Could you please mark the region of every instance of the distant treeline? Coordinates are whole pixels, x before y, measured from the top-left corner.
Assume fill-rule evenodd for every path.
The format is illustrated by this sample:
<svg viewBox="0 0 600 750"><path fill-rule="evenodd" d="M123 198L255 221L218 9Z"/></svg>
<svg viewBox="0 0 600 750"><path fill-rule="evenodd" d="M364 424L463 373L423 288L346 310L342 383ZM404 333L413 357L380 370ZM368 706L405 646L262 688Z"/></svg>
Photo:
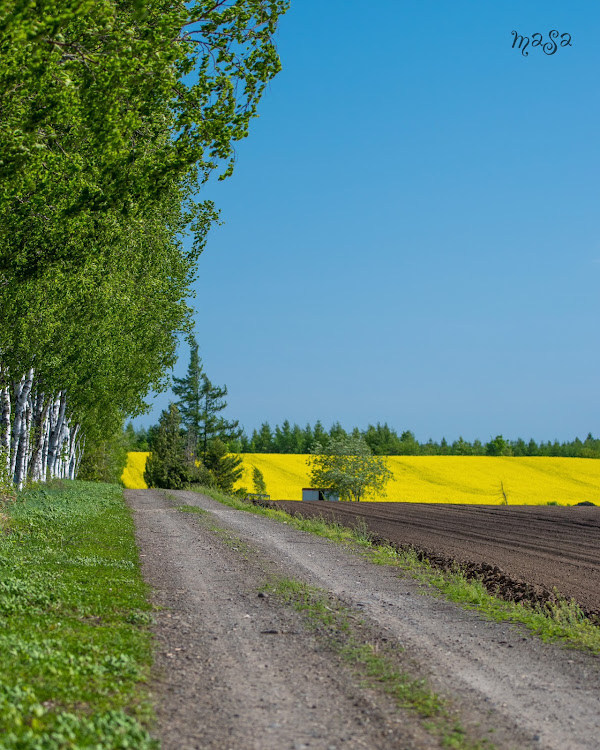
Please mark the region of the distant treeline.
<svg viewBox="0 0 600 750"><path fill-rule="evenodd" d="M304 454L309 453L316 441L325 447L330 438L348 435L362 435L375 455L480 455L503 456L538 456L600 458L600 439L594 438L590 432L584 440L577 438L568 442L550 441L537 443L533 438L528 441L522 439L508 440L499 435L484 443L480 440L468 441L461 437L450 443L443 437L440 443L430 440L420 443L411 431L405 431L400 434L386 424L369 425L364 431L356 427L348 433L337 421L327 432L319 420L312 426L308 423L304 428L285 420L281 426L277 425L273 428L265 421L258 430L253 430L251 437L242 432L240 439L230 442L229 448L232 452L245 453L271 453ZM129 424L126 431L131 450L151 450L153 428L135 430Z"/></svg>

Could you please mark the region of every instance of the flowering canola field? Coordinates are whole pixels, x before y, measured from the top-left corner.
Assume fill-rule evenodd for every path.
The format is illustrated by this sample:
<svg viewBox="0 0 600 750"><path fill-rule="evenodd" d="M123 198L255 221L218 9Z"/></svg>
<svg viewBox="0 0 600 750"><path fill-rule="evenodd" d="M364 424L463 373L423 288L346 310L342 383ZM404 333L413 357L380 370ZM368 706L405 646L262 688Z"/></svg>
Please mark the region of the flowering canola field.
<svg viewBox="0 0 600 750"><path fill-rule="evenodd" d="M538 457L427 456L388 456L388 465L395 477L387 484L387 497L370 497L365 499L377 501L488 504L498 504L502 498L500 488L502 482L510 505L544 505L550 501L565 505L588 500L600 506L600 460L589 459ZM306 461L307 455L279 454L242 454L244 474L235 487L243 486L252 491L252 471L255 466L264 474L268 494L275 500L301 500L301 488L311 486ZM123 475L124 486L131 488L146 488L142 473L148 453L130 453L128 465Z"/></svg>
<svg viewBox="0 0 600 750"><path fill-rule="evenodd" d="M121 478L126 488L131 489L147 489L147 485L143 477L147 457L149 456L149 452L130 452L128 455L128 461Z"/></svg>

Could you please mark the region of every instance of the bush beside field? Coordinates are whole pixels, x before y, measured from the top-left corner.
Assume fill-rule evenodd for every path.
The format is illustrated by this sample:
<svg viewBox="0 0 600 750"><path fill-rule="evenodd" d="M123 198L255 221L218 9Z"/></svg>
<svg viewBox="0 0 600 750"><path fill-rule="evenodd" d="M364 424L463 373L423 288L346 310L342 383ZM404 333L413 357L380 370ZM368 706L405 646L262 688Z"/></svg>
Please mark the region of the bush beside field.
<svg viewBox="0 0 600 750"><path fill-rule="evenodd" d="M589 500L600 506L600 460L572 458L533 457L441 456L393 456L388 458L390 468L395 476L387 488L387 497L367 498L374 501L487 504L499 504L502 498L500 487L502 483L506 492L509 504L544 505L550 502L567 505ZM270 498L278 500L301 500L301 488L310 486L305 454L242 454L244 474L235 487L243 486L252 492L252 471L256 467L263 473ZM124 486L134 489L145 488L143 473L147 453L131 453L123 477Z"/></svg>

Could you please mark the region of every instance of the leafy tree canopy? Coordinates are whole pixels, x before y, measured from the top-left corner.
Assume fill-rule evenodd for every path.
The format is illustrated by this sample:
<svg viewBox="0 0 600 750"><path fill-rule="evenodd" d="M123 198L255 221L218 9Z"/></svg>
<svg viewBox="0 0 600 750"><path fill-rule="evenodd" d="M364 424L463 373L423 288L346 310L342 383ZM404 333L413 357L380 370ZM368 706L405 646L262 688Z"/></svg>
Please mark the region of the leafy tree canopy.
<svg viewBox="0 0 600 750"><path fill-rule="evenodd" d="M308 461L311 481L315 487L330 488L339 492L341 499L359 501L370 495L386 496L385 486L393 474L387 467L385 458L374 455L362 436L343 436L330 438L326 448L316 442Z"/></svg>
<svg viewBox="0 0 600 750"><path fill-rule="evenodd" d="M188 3L171 0L39 0L35 3L8 0L0 6L0 215L0 267L6 275L36 273L41 266L61 260L72 263L94 254L118 234L123 215L130 221L139 221L141 208L158 200L174 184L187 186L186 213L194 229L204 228L195 216L193 194L215 169L224 177L232 173L235 142L245 137L267 82L281 69L272 38L278 20L287 7L287 0L194 0Z"/></svg>

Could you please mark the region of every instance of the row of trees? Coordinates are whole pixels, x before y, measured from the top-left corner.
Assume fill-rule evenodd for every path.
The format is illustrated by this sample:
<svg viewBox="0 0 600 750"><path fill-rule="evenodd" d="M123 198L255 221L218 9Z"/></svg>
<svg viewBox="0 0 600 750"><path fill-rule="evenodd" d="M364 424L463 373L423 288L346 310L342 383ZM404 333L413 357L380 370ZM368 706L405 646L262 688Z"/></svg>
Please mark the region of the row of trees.
<svg viewBox="0 0 600 750"><path fill-rule="evenodd" d="M386 424L369 425L364 431L356 427L347 432L337 421L327 431L319 420L313 425L307 424L304 428L285 420L281 426L276 425L274 429L266 421L248 437L244 432L239 439L230 443L230 449L244 453L284 453L309 454L316 442L325 447L333 439L362 436L374 455L491 455L514 456L552 456L600 458L600 439L593 437L591 433L583 440L576 438L572 441L536 442L533 438L526 442L522 439L508 440L499 435L484 443L479 440L468 441L460 437L450 444L444 437L439 443L430 439L426 442L419 442L411 431L405 431L400 434ZM145 437L142 431L139 438Z"/></svg>
<svg viewBox="0 0 600 750"><path fill-rule="evenodd" d="M16 484L53 477L98 474L93 458L108 454L102 444L120 431L125 417L144 412L146 394L166 388L166 374L174 363L178 334L191 331L191 311L187 303L207 233L217 214L211 202L197 202L198 191L212 173L226 178L233 169L235 141L245 137L266 84L281 68L272 38L287 0L141 0L89 2L78 0L40 0L33 4L8 0L0 6L0 312L0 401L0 466Z"/></svg>

